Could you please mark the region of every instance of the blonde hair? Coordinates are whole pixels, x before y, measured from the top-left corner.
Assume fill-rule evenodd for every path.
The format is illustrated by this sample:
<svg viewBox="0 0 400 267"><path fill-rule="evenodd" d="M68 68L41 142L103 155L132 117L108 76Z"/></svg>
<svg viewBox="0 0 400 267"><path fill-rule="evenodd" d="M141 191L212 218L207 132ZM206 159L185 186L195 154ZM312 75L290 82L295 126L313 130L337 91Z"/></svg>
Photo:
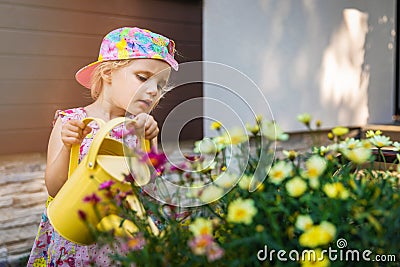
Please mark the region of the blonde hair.
<svg viewBox="0 0 400 267"><path fill-rule="evenodd" d="M106 61L102 62L97 66L93 72L91 79L91 97L95 100L98 98L101 92L103 85L104 81L102 75L104 73L110 72L117 69L124 67L130 64L132 60L132 59L124 60Z"/></svg>

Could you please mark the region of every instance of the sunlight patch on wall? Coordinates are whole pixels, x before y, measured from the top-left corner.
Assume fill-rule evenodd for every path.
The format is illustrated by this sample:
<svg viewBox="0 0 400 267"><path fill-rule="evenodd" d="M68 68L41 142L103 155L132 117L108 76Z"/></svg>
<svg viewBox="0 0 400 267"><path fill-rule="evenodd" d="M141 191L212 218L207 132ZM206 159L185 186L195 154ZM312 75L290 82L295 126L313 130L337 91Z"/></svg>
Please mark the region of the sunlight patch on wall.
<svg viewBox="0 0 400 267"><path fill-rule="evenodd" d="M366 35L368 31L368 14L355 9L345 9L343 12L343 21L340 27L332 36L330 43L324 52L322 60L322 67L320 79L321 96L321 101L324 106L337 111L338 123L344 125L356 124L363 125L367 124L368 115L368 96L369 72L364 66L365 44Z"/></svg>

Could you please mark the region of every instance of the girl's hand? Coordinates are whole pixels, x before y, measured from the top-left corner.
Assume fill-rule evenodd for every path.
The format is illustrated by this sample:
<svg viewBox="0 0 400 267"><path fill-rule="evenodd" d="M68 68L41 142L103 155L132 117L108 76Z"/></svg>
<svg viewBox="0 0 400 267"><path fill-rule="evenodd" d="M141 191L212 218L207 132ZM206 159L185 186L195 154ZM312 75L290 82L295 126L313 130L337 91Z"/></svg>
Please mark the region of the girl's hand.
<svg viewBox="0 0 400 267"><path fill-rule="evenodd" d="M135 134L140 138L144 138L150 140L158 136L159 130L158 125L153 116L150 115L146 113L141 113L136 116L132 122L132 126L133 126L135 130Z"/></svg>
<svg viewBox="0 0 400 267"><path fill-rule="evenodd" d="M82 121L76 120L70 120L63 125L61 131L61 138L64 145L65 146L69 149L70 149L72 145L76 144L80 144L86 136L88 134L92 131L91 127L85 125Z"/></svg>

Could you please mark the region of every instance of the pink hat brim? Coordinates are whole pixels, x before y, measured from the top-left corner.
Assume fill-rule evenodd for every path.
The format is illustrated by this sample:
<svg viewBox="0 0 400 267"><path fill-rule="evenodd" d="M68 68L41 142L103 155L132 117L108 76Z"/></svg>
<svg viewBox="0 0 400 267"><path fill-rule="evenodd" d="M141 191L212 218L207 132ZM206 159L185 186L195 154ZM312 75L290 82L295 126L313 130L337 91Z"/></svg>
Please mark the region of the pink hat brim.
<svg viewBox="0 0 400 267"><path fill-rule="evenodd" d="M83 86L89 89L91 88L91 78L94 71L98 64L102 62L101 61L97 61L83 67L79 70L77 72L75 75L76 80Z"/></svg>

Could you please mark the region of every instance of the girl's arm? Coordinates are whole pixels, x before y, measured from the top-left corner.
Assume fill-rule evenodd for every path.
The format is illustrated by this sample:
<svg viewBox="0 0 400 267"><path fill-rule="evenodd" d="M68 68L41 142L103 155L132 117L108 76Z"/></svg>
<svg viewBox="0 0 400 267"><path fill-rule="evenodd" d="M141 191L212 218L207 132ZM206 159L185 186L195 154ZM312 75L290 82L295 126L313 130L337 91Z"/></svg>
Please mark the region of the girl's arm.
<svg viewBox="0 0 400 267"><path fill-rule="evenodd" d="M91 128L80 121L76 120L71 120L62 125L61 119L58 118L51 133L48 146L47 157L47 164L45 174L45 181L48 193L50 196L54 197L65 183L67 179L69 164L70 152L73 144L80 144L85 136L91 131Z"/></svg>

